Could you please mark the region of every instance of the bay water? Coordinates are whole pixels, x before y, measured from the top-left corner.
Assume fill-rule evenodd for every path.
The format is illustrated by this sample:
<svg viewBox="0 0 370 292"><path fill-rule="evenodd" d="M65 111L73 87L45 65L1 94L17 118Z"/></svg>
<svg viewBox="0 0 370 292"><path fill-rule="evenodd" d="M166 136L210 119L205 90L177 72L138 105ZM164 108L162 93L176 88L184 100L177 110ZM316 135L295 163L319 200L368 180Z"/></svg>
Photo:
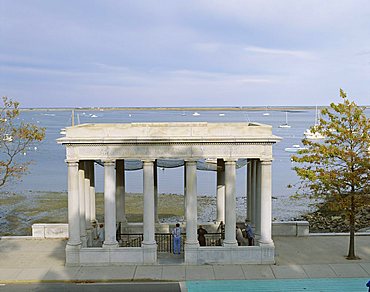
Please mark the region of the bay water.
<svg viewBox="0 0 370 292"><path fill-rule="evenodd" d="M273 146L273 183L272 188L273 198L273 218L280 220L288 220L308 210L308 205L306 201L300 202L289 199L295 189L289 189L286 185L298 182L298 178L292 169L291 154L283 149L296 144L302 145L301 141L304 131L315 123L315 110L290 110L287 115L290 128L279 128L286 120L286 110L252 111L235 110L225 111L198 110L196 115L194 111L180 110L82 110L75 109L75 123L120 123L143 122L256 122L271 125L273 129L273 134L281 137L282 141ZM40 192L67 192L67 167L65 161L65 147L56 143L56 139L62 136L59 130L71 125L71 110L53 110L40 110L22 111L19 118L27 122L31 122L46 129L46 138L40 143L31 147L24 154L23 158L33 161L28 173L21 180L8 185L3 191L13 192L23 194L32 199L31 193ZM166 193L183 194L183 167L178 168L158 170L158 183L159 193ZM209 171L198 171L198 196L215 196L216 190L216 173ZM142 170L126 171L126 192L142 193ZM246 166L237 170L237 181L236 194L238 198L238 204L244 204L246 192ZM102 192L104 187L103 176L103 168L96 164L96 188L98 192Z"/></svg>

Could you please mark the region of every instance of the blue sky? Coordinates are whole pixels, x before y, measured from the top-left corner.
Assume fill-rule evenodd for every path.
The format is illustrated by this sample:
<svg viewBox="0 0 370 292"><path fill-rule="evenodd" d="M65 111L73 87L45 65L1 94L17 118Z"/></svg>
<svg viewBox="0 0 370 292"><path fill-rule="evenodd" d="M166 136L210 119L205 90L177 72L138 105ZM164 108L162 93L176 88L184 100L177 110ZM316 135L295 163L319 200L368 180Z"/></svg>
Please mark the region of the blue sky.
<svg viewBox="0 0 370 292"><path fill-rule="evenodd" d="M329 1L295 1L179 0L128 1L124 0L78 0L74 1L56 0L0 0L0 83L1 95L11 97L21 102L22 107L111 106L222 106L327 105L331 102L339 102L339 87L343 88L351 99L362 105L370 105L370 0Z"/></svg>

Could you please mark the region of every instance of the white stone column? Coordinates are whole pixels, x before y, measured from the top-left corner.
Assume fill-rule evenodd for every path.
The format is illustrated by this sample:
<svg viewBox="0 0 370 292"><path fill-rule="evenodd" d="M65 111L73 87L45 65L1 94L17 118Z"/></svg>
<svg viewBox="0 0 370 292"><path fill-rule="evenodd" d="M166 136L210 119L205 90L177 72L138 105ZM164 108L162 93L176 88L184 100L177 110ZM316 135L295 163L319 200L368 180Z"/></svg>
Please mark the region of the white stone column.
<svg viewBox="0 0 370 292"><path fill-rule="evenodd" d="M217 208L216 221L218 222L222 221L225 222L225 163L223 159L217 159L217 193L216 197L217 201Z"/></svg>
<svg viewBox="0 0 370 292"><path fill-rule="evenodd" d="M154 208L154 186L153 165L153 161L143 161L143 177L144 201L143 224L143 240L142 245L156 245L155 239Z"/></svg>
<svg viewBox="0 0 370 292"><path fill-rule="evenodd" d="M270 159L265 161L261 161L261 208L260 215L261 229L260 244L271 244L273 243L271 235L271 225L272 223L271 219L272 215L272 184L271 169L272 169Z"/></svg>
<svg viewBox="0 0 370 292"><path fill-rule="evenodd" d="M125 177L124 160L116 160L116 214L117 222L122 222L122 223L126 222L125 209Z"/></svg>
<svg viewBox="0 0 370 292"><path fill-rule="evenodd" d="M91 205L90 209L91 207L90 213L91 211L91 218L93 221L96 220L96 202L95 183L95 165L94 161L89 161L89 165L90 185L90 196L91 200L90 201Z"/></svg>
<svg viewBox="0 0 370 292"><path fill-rule="evenodd" d="M252 195L252 160L248 160L247 163L247 193L247 210L246 217L251 223L252 221L252 213L254 208L253 204Z"/></svg>
<svg viewBox="0 0 370 292"><path fill-rule="evenodd" d="M79 200L79 168L78 170L79 163L76 161L67 161L68 169L68 214L69 234L69 238L67 246L72 247L81 247L80 219Z"/></svg>
<svg viewBox="0 0 370 292"><path fill-rule="evenodd" d="M156 159L153 165L153 169L154 183L154 206L155 204L154 210L154 214L155 222L159 222L158 209L158 180L157 165L157 161Z"/></svg>
<svg viewBox="0 0 370 292"><path fill-rule="evenodd" d="M87 246L92 246L93 242L92 227L91 204L90 187L90 161L85 161L84 164L84 176L85 174L84 181L85 202L85 208L86 230L87 242Z"/></svg>
<svg viewBox="0 0 370 292"><path fill-rule="evenodd" d="M104 209L105 227L104 225L105 231L105 239L102 247L114 247L118 246L116 238L116 212L115 189L116 184L115 181L115 161L104 161Z"/></svg>
<svg viewBox="0 0 370 292"><path fill-rule="evenodd" d="M256 213L255 220L255 230L256 238L260 237L261 231L261 203L262 205L261 198L261 180L262 182L261 173L261 162L258 160L256 160L256 183L255 181L256 187L255 206Z"/></svg>
<svg viewBox="0 0 370 292"><path fill-rule="evenodd" d="M183 171L184 175L183 177L184 187L184 205L183 203L184 209L184 221L186 221L186 194L187 193L186 190L186 163L184 160L184 173Z"/></svg>
<svg viewBox="0 0 370 292"><path fill-rule="evenodd" d="M254 159L250 162L252 163L252 167L251 172L252 172L251 177L252 181L251 185L252 191L252 199L251 197L252 202L252 206L253 210L252 211L252 215L251 222L254 227L256 223L257 212L259 211L256 209L256 205L257 187L257 178L256 180L257 174L257 160Z"/></svg>
<svg viewBox="0 0 370 292"><path fill-rule="evenodd" d="M185 161L186 171L186 243L185 241L187 247L195 247L199 246L197 238L197 176L196 172L197 168L197 161Z"/></svg>
<svg viewBox="0 0 370 292"><path fill-rule="evenodd" d="M90 187L90 170L89 161L85 161L84 164L84 182L85 202L86 222L86 227L87 229L91 229L91 223L92 219L91 212L91 206Z"/></svg>
<svg viewBox="0 0 370 292"><path fill-rule="evenodd" d="M230 161L225 161L225 238L223 242L223 246L237 246L236 233L236 173L236 161L232 160L228 160Z"/></svg>
<svg viewBox="0 0 370 292"><path fill-rule="evenodd" d="M79 161L78 176L78 183L79 203L79 211L80 223L79 221L80 227L80 233L81 243L83 247L87 247L87 242L86 221L85 200L85 189L84 176L85 178L84 167L85 165L83 161Z"/></svg>

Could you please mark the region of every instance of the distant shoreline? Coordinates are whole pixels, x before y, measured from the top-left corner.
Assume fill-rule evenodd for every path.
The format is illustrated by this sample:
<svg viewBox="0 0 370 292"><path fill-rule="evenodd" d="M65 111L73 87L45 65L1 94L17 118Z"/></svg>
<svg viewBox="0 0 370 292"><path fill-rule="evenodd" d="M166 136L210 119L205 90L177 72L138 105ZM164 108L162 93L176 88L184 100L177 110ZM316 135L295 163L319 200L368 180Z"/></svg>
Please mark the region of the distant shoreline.
<svg viewBox="0 0 370 292"><path fill-rule="evenodd" d="M21 108L20 111L73 111L71 110L80 111L267 111L300 111L315 110L316 106L256 106L242 106L236 107L237 106L233 107L81 107L73 108L69 107L63 108ZM318 106L319 109L325 108L329 106ZM366 108L370 108L370 106L365 106Z"/></svg>

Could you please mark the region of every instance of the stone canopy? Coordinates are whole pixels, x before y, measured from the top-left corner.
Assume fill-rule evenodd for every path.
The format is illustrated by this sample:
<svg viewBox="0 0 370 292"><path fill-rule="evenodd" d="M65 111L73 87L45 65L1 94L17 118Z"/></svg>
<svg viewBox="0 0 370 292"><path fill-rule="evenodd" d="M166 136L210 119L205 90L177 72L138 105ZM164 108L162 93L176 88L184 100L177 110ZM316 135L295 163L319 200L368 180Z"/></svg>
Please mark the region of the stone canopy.
<svg viewBox="0 0 370 292"><path fill-rule="evenodd" d="M281 139L272 134L272 126L256 123L213 123L173 122L167 123L92 124L83 124L66 128L64 136L56 141L66 146L66 161L68 165L68 205L69 239L66 249L67 264L72 265L104 263L104 264L135 263L157 263L157 245L154 237L156 226L157 210L156 171L159 161L171 167L184 165L185 213L185 221L182 226L186 231L186 239L184 247L186 263L274 263L274 246L271 237L271 177L272 145ZM222 246L200 247L197 238L197 177L196 170L200 160L206 165L213 165L210 169L217 171L217 215L216 222L225 222L225 236ZM143 240L141 248L120 247L116 239L117 223L127 223L124 215L125 197L124 184L125 162L138 160L143 170L144 205L143 210ZM236 171L238 161L244 161L247 166L247 205L246 216L254 224L258 241L256 246L237 246L235 229L236 219L235 206L236 202L235 193ZM91 247L92 235L91 222L95 221L95 161L104 166L104 209L105 238L102 248Z"/></svg>
<svg viewBox="0 0 370 292"><path fill-rule="evenodd" d="M158 159L162 158L181 159L193 158L206 159L216 159L220 157L227 158L251 158L272 159L272 145L281 139L272 134L272 126L255 123L212 123L202 122L200 123L141 123L119 124L84 124L67 128L65 137L58 139L58 143L67 145L67 159L80 158L103 158L117 158L128 157L132 159L154 158ZM73 144L73 150L79 149L78 154L68 147ZM125 152L119 151L125 145ZM79 146L85 147L88 151L84 151ZM136 149L129 149L133 145ZM247 143L249 147L242 146ZM102 148L103 144L108 147ZM227 151L223 149L226 145Z"/></svg>

